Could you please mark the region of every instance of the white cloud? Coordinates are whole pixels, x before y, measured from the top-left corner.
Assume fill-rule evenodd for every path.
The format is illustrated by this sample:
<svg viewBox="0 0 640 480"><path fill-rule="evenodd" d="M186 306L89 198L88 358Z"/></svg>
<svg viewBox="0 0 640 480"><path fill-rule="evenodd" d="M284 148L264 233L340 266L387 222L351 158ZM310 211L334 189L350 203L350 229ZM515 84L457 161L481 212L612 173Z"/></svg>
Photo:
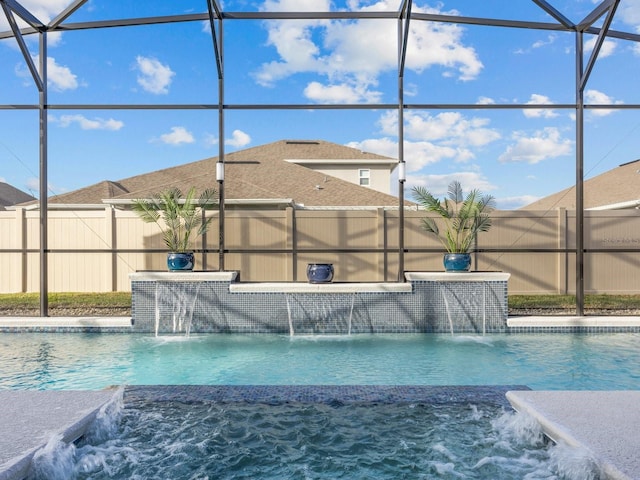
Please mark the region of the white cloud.
<svg viewBox="0 0 640 480"><path fill-rule="evenodd" d="M554 34L549 34L546 39L547 40L539 40L533 43L532 48L537 49L535 48L540 48L544 46L553 44L556 40L558 35Z"/></svg>
<svg viewBox="0 0 640 480"><path fill-rule="evenodd" d="M482 105L486 105L495 104L495 100L489 97L484 96L480 96L477 101L476 103Z"/></svg>
<svg viewBox="0 0 640 480"><path fill-rule="evenodd" d="M468 118L459 112L443 112L433 116L425 112L406 112L404 116L405 122L405 134L411 139L415 139L431 141L439 141L444 144L448 145L477 147L486 145L500 138L500 134L495 130L488 128L490 122L488 118L472 117ZM397 113L393 112L396 117L397 124Z"/></svg>
<svg viewBox="0 0 640 480"><path fill-rule="evenodd" d="M374 153L392 158L398 158L398 143L388 138L380 138L378 139L368 139L358 142L351 142L346 144L347 147L354 148L364 152Z"/></svg>
<svg viewBox="0 0 640 480"><path fill-rule="evenodd" d="M616 43L614 41L605 39L598 54L598 58L604 58L609 56L613 54L616 47ZM598 37L594 35L594 36L585 42L584 46L584 50L587 52L592 51L594 47Z"/></svg>
<svg viewBox="0 0 640 480"><path fill-rule="evenodd" d="M0 177L0 182L5 183L7 183L7 181L4 177Z"/></svg>
<svg viewBox="0 0 640 480"><path fill-rule="evenodd" d="M318 82L310 82L304 90L304 95L311 100L320 103L375 103L380 101L382 93L378 91L372 91L368 90L366 85L362 85L354 84L350 85L346 83L330 85L326 86Z"/></svg>
<svg viewBox="0 0 640 480"><path fill-rule="evenodd" d="M139 72L137 79L138 84L147 92L155 94L168 94L170 85L175 74L168 65L164 65L157 59L148 57L136 56L136 67Z"/></svg>
<svg viewBox="0 0 640 480"><path fill-rule="evenodd" d="M53 116L49 116L51 120L58 123L62 127L67 127L75 122L84 130L108 130L115 131L119 130L124 126L124 122L112 118L104 119L98 117L91 119L89 119L82 115L77 114L75 115L61 115L59 119Z"/></svg>
<svg viewBox="0 0 640 480"><path fill-rule="evenodd" d="M519 55L530 54L533 50L545 47L545 46L552 45L557 39L557 34L550 34L544 39L538 40L533 43L530 47L524 48L516 48L512 53Z"/></svg>
<svg viewBox="0 0 640 480"><path fill-rule="evenodd" d="M558 115L554 110L550 109L524 109L523 112L524 116L528 118L552 118L558 116ZM554 102L548 97L543 95L537 94L532 94L527 104L534 105L553 104Z"/></svg>
<svg viewBox="0 0 640 480"><path fill-rule="evenodd" d="M635 28L636 32L640 33L640 0L625 0L621 2L616 11L616 19L622 20L622 21Z"/></svg>
<svg viewBox="0 0 640 480"><path fill-rule="evenodd" d="M597 90L591 89L584 92L584 96L585 104L602 105L619 105L625 102L615 100L611 97L602 92ZM610 114L615 112L615 110L607 109L590 109L589 113L596 116L606 116Z"/></svg>
<svg viewBox="0 0 640 480"><path fill-rule="evenodd" d="M204 143L207 148L215 146L219 144L218 138L214 135L209 133L205 135L204 139Z"/></svg>
<svg viewBox="0 0 640 480"><path fill-rule="evenodd" d="M78 88L79 83L76 75L72 73L70 67L59 65L53 57L47 57L47 76L48 86L53 90L61 92L67 90L74 90ZM31 75L25 63L21 63L15 67L15 72L17 76L28 80L29 84L31 84ZM34 63L39 68L39 55L37 55L32 58Z"/></svg>
<svg viewBox="0 0 640 480"><path fill-rule="evenodd" d="M406 164L406 168L408 172L415 172L420 170L427 165L432 164L448 159L455 159L459 154L457 149L450 147L436 145L430 142L405 141L404 148L404 157ZM349 147L397 159L399 150L397 141L386 138L380 139L368 139L358 142L351 142L346 145Z"/></svg>
<svg viewBox="0 0 640 480"><path fill-rule="evenodd" d="M308 12L312 12L329 11L331 6L331 0L305 0L303 3L298 0L265 0L262 10L267 11L274 11L289 12L293 11Z"/></svg>
<svg viewBox="0 0 640 480"><path fill-rule="evenodd" d="M278 60L263 64L254 75L257 82L264 86L270 86L279 80L298 73L314 73L327 78L326 86L317 81L308 86L305 92L312 100L321 102L336 98L341 101L351 98L358 98L362 101L373 101L380 94L370 89L376 86L379 75L397 68L397 23L392 21L331 21L325 20L291 21L267 21L268 33L267 45L274 46L279 56ZM436 66L443 67L445 74L454 74L462 81L472 80L479 74L483 67L474 49L463 44L462 37L465 29L453 24L422 22L411 22L407 53L406 68L418 72ZM322 0L308 1L303 3L292 0L269 0L264 8L273 11L299 10L301 5L311 11L330 10L330 2ZM380 10L393 11L397 9L397 2L393 0L381 0L375 3L355 1L349 2L352 10L371 11ZM443 13L440 9L414 7L414 12Z"/></svg>
<svg viewBox="0 0 640 480"><path fill-rule="evenodd" d="M251 137L246 133L239 130L234 130L232 134L232 139L225 139L225 144L234 147L239 148L248 145L251 141Z"/></svg>
<svg viewBox="0 0 640 480"><path fill-rule="evenodd" d="M556 128L552 127L548 127L537 132L532 136L527 136L522 132L516 132L513 136L515 143L507 148L507 150L497 159L503 163L511 162L515 163L520 162L532 164L536 164L546 159L569 155L573 149L573 142L569 139L562 138L560 131Z"/></svg>
<svg viewBox="0 0 640 480"><path fill-rule="evenodd" d="M407 171L412 172L418 171L427 165L446 160L451 160L457 162L469 162L475 158L472 148L480 148L500 138L500 133L488 127L489 119L475 117L467 118L457 112L444 112L435 116L422 112L406 112L404 116L405 124L404 132L405 136L404 151ZM398 117L397 112L387 112L381 116L379 122L384 138L363 140L359 142L350 142L348 146L394 158L398 157L398 145L396 140L391 140L398 135Z"/></svg>
<svg viewBox="0 0 640 480"><path fill-rule="evenodd" d="M192 134L187 130L183 127L179 126L175 126L171 128L171 132L160 135L160 139L163 143L176 146L193 143L195 140Z"/></svg>
<svg viewBox="0 0 640 480"><path fill-rule="evenodd" d="M39 20L46 24L65 9L73 0L21 0L19 3ZM51 32L47 34L47 44L50 48L60 43L62 34L59 32ZM0 14L0 31L8 31L11 30L4 14ZM22 20L19 16L14 14L14 18L20 28L26 27L28 24ZM24 37L27 42L38 42L38 35L29 35Z"/></svg>
<svg viewBox="0 0 640 480"><path fill-rule="evenodd" d="M225 140L224 144L232 147L239 148L243 147L251 143L251 137L246 133L237 129L232 132L232 137ZM204 138L205 146L209 148L215 146L219 144L219 138L212 134L206 134Z"/></svg>
<svg viewBox="0 0 640 480"><path fill-rule="evenodd" d="M488 127L490 121L485 118L474 117L468 118L457 112L443 112L433 116L425 112L406 112L404 116L405 124L404 133L407 140L420 146L418 150L431 155L437 153L437 159L450 158L460 162L467 162L475 157L470 148L482 147L500 138L500 134L495 130ZM398 116L396 111L383 114L380 120L382 131L385 135L397 135L398 129Z"/></svg>

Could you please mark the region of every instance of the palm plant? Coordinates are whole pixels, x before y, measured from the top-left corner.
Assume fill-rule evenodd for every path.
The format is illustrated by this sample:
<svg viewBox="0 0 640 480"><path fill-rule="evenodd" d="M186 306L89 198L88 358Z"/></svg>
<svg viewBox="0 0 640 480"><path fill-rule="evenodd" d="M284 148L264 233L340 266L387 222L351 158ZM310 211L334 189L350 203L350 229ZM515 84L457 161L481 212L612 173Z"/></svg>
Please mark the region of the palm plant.
<svg viewBox="0 0 640 480"><path fill-rule="evenodd" d="M197 200L196 196L196 189L192 187L184 198L179 188L172 188L155 195L150 199L135 199L132 208L145 223L155 223L161 228L165 244L171 252L186 252L191 250L191 236L194 230L197 229L196 235L201 235L206 232L211 222L211 218L204 221L199 209L215 204L214 198L217 193L215 189L205 189Z"/></svg>
<svg viewBox="0 0 640 480"><path fill-rule="evenodd" d="M422 221L422 226L424 230L437 236L442 244L449 253L468 253L471 249L479 232L487 232L491 226L490 212L495 208L495 198L489 195L484 195L477 189L471 190L465 199L460 181L452 181L448 187L448 197L441 201L433 196L428 190L420 186L413 187L412 191L414 199L426 210L437 213L444 221L446 227L442 233L433 218L426 217Z"/></svg>

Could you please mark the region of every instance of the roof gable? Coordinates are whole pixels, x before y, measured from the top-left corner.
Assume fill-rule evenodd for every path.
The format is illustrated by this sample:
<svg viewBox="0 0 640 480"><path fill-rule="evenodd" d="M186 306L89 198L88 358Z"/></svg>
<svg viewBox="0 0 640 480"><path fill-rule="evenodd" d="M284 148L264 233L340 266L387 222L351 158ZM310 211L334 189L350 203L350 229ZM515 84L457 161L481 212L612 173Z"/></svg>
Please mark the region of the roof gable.
<svg viewBox="0 0 640 480"><path fill-rule="evenodd" d="M35 200L35 197L24 192L9 184L4 182L0 182L0 210L4 210L6 206L11 206L22 203L30 201Z"/></svg>
<svg viewBox="0 0 640 480"><path fill-rule="evenodd" d="M640 199L640 160L636 160L621 165L608 171L584 181L584 208L588 209L630 202ZM528 210L550 210L561 208L576 210L576 187L572 186L561 191L540 199L522 208Z"/></svg>
<svg viewBox="0 0 640 480"><path fill-rule="evenodd" d="M288 158L309 159L369 159L375 161L385 159L395 163L393 159L324 141L299 141L284 140L225 154L225 199L230 200L250 199L255 200L281 199L290 198L298 204L309 206L397 206L398 198L333 177L287 161ZM199 191L209 188L217 188L216 173L217 156L132 177L113 182L105 182L52 198L51 202L72 204L83 203L99 203L106 199L122 200L149 197L168 188L176 187L185 192L194 187Z"/></svg>

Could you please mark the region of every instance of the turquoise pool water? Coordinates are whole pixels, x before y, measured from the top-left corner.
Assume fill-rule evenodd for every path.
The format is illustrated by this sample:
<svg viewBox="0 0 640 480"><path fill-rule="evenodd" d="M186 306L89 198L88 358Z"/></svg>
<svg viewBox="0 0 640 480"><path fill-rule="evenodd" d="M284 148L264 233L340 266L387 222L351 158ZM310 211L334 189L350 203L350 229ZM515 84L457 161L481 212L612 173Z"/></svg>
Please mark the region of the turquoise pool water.
<svg viewBox="0 0 640 480"><path fill-rule="evenodd" d="M116 384L142 385L198 384L209 385L498 385L526 385L533 389L608 390L640 388L640 334L540 334L472 336L409 334L295 337L277 335L209 335L184 337L113 334L60 334L26 333L0 335L0 388L21 389L97 389Z"/></svg>
<svg viewBox="0 0 640 480"><path fill-rule="evenodd" d="M185 337L108 334L58 334L28 333L0 335L0 389L99 389L109 385L174 385L153 399L143 394L126 399L100 420L89 435L77 446L52 442L35 457L31 479L128 479L135 478L212 479L336 479L340 478L413 479L547 479L584 480L600 478L599 468L587 455L545 442L539 427L507 407L501 392L490 401L471 390L463 401L445 395L446 401L380 402L358 397L356 404L337 401L224 402L197 397L185 400L179 392L189 385L319 385L317 392L326 392L332 386L377 385L526 385L534 389L637 389L640 384L639 334L580 334L461 336L412 334L300 337L276 335L209 335Z"/></svg>

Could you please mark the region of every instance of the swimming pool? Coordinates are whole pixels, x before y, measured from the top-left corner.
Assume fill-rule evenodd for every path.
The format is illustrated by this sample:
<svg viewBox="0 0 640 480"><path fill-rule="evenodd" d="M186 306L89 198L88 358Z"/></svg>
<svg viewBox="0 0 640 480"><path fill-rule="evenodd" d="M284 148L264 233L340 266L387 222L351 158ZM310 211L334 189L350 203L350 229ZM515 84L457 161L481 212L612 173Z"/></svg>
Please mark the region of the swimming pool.
<svg viewBox="0 0 640 480"><path fill-rule="evenodd" d="M334 336L239 335L154 336L118 334L61 334L24 333L0 335L0 389L100 389L112 384L128 385L124 401L91 434L77 446L51 442L34 461L33 479L67 478L82 479L176 478L183 479L270 478L432 478L507 479L538 478L581 480L599 478L598 466L587 456L545 443L540 428L507 407L503 387L486 391L484 385L525 385L535 389L607 390L638 389L640 377L640 353L637 348L639 334L539 334L472 336L405 334ZM392 387L402 392L390 401L374 397ZM297 398L290 392L307 387L312 393ZM228 397L211 396L208 389L220 388ZM415 398L405 392L425 388L423 397ZM234 396L234 386L250 396L244 400ZM147 387L143 385L174 385L170 387Z"/></svg>
<svg viewBox="0 0 640 480"><path fill-rule="evenodd" d="M207 335L186 337L115 334L57 334L25 333L0 335L0 388L25 389L100 389L110 385L171 385L175 384L230 385L526 385L533 389L560 390L636 390L640 384L640 334L631 333L599 334L538 334L474 336L459 336L424 334L404 334L290 337L285 335Z"/></svg>

